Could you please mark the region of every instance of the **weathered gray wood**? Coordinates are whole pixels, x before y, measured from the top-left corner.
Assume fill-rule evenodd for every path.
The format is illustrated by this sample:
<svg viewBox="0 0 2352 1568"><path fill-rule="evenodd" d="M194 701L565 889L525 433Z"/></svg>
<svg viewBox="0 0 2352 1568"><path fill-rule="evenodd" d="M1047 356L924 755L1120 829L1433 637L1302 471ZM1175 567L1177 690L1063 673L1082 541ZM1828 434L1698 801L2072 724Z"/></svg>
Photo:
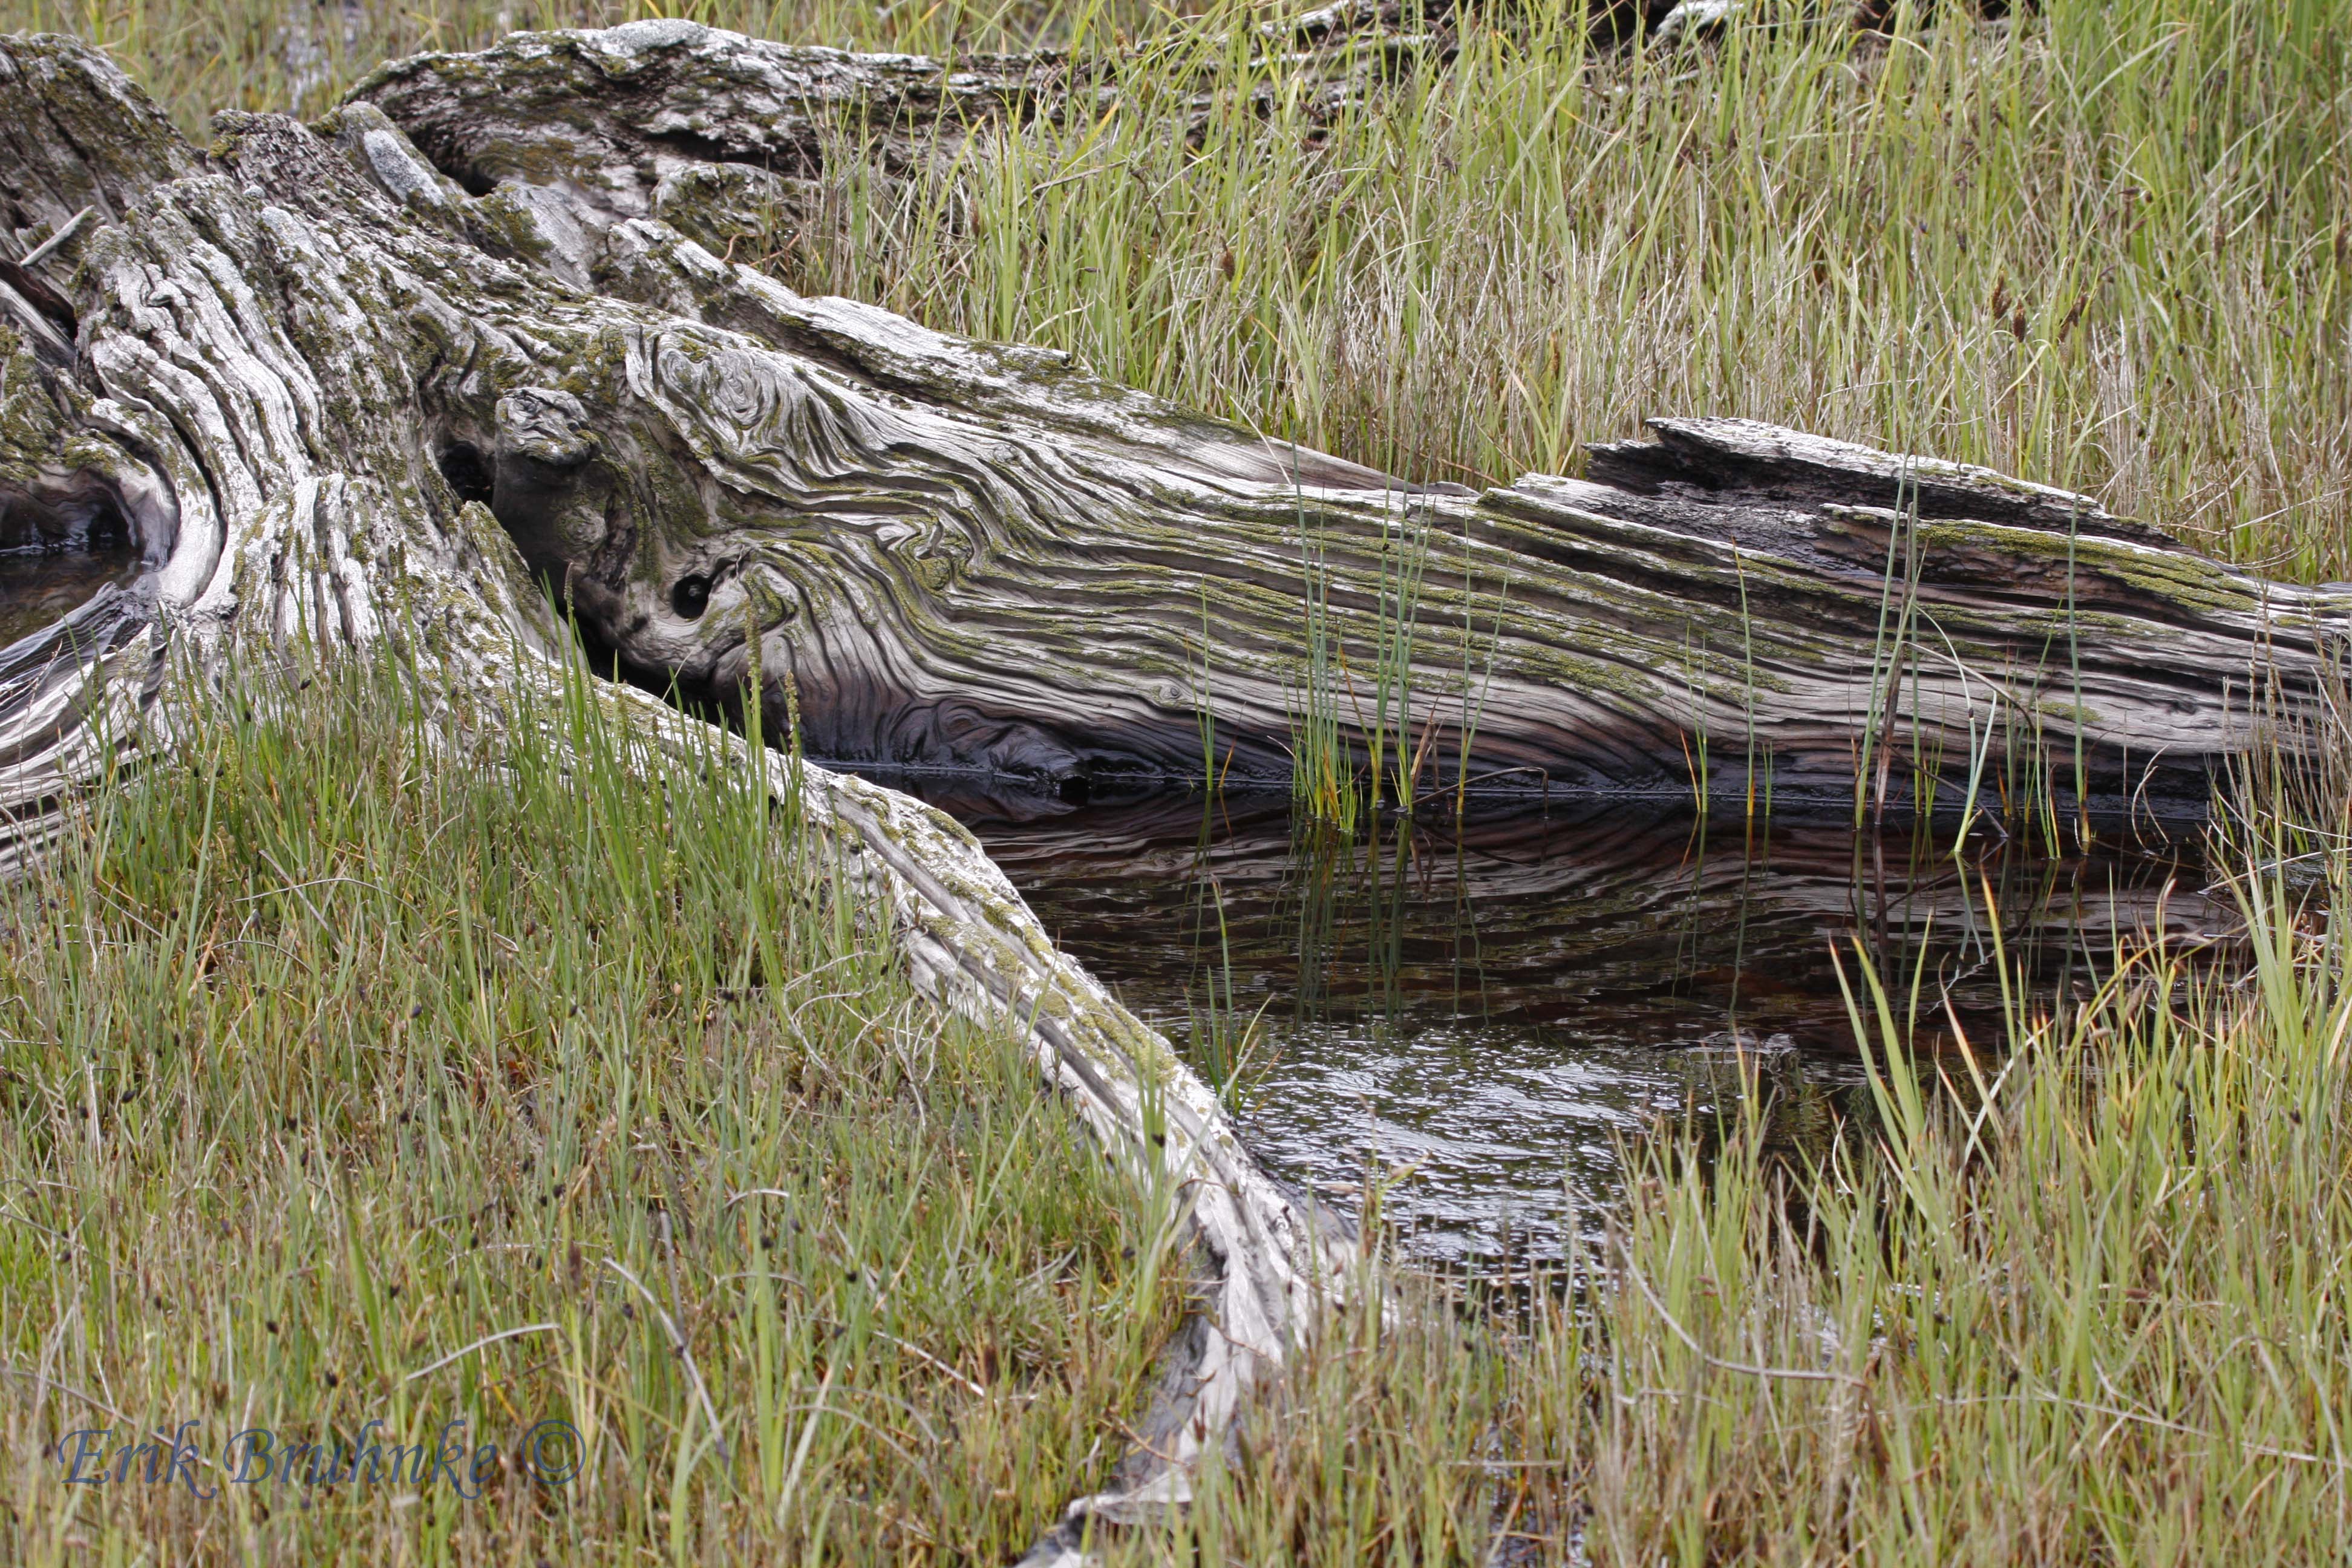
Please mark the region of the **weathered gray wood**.
<svg viewBox="0 0 2352 1568"><path fill-rule="evenodd" d="M359 94L419 131L482 202L529 202L605 289L656 305L677 320L633 336L604 374L533 410L446 403L446 437L482 454L498 510L537 568L568 574L582 617L635 668L721 698L743 680L747 605L768 639L764 670L793 669L812 744L835 756L1025 773L1046 784L1202 773L1199 709L1213 710L1228 779L1284 779L1304 670L1302 549L1313 542L1357 689L1343 708L1366 707L1381 559L1426 545L1416 738L1433 724L1432 762L1457 757L1467 623L1476 774L1558 791L1745 792L1751 755L1780 799L1902 796L1923 773L1951 787L2047 768L2101 795L2200 797L2207 770L2250 742L2267 686L2292 710L2319 674L2346 596L2269 584L2209 562L2085 499L1991 473L1718 419L1660 422L1660 443L1601 448L1587 481L1533 476L1483 495L1423 487L1265 441L1097 380L1055 353L952 340L856 302L803 298L644 217L697 166L740 171L780 146L788 161L871 89L889 159L916 156L905 128L955 95L899 59L862 87L844 58L651 23L604 34L525 37L487 54L391 67ZM1034 67L969 79L973 113L1030 100ZM593 150L558 169L542 100L561 100L563 143ZM682 195L670 208L690 229L720 223ZM526 455L541 440L581 454L568 468Z"/></svg>
<svg viewBox="0 0 2352 1568"><path fill-rule="evenodd" d="M856 302L802 298L688 237L733 190L722 172L795 145L794 115L845 112L827 82L884 82L902 105L955 100L934 68L786 51L677 24L646 24L393 71L319 126L232 113L199 155L98 55L60 39L0 39L0 184L16 259L91 213L0 300L0 500L17 511L103 506L124 519L151 570L0 658L0 861L38 844L54 805L127 745L169 746L184 669L215 674L291 653L397 643L487 727L513 721L504 693L555 684L577 652L537 581L554 580L589 634L646 679L725 700L759 668L773 719L791 675L811 743L835 755L1018 772L1047 783L1199 773L1204 705L1234 776L1281 777L1301 675L1305 560L1317 557L1343 645L1361 669L1381 575L1407 548L1427 550L1413 730L1447 759L1466 708L1478 711L1473 765L1564 790L1655 792L1734 786L1752 737L1780 790L1846 798L1917 766L1952 777L2001 743L2070 759L2075 737L2105 787L2133 788L2152 762L2182 788L2257 737L2256 690L2289 719L2308 704L2345 630L2347 590L2284 587L2204 561L2075 497L1734 421L1662 422L1658 444L1603 448L1588 480L1535 477L1485 493L1414 486L1108 386L1057 354L951 340ZM1181 1493L1185 1463L1313 1318L1355 1247L1345 1228L1265 1178L1175 1053L1058 952L968 834L899 794L812 769L810 810L941 1005L1014 1021L1110 1148L1188 1193L1213 1314L1164 1418L1174 1464L1104 1513ZM464 82L546 65L554 87L465 99ZM647 697L613 689L656 742L692 722ZM1016 107L1033 63L978 96ZM1147 1093L1168 1108L1166 1145L1145 1137Z"/></svg>

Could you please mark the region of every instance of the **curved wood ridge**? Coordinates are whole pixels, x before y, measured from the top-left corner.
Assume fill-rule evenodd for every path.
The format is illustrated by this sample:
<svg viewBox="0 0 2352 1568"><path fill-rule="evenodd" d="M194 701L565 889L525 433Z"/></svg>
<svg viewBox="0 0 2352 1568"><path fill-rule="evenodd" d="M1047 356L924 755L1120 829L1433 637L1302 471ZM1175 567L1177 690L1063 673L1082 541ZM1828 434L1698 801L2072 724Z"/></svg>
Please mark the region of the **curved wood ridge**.
<svg viewBox="0 0 2352 1568"><path fill-rule="evenodd" d="M510 725L578 655L537 579L555 581L587 630L650 679L727 698L759 670L778 719L793 679L810 744L842 756L995 769L1052 780L1198 773L1202 709L1235 775L1285 776L1311 598L1360 664L1402 562L1422 562L1410 728L1441 758L1474 714L1473 771L1517 768L1559 790L1685 791L1755 748L1781 788L1850 795L1873 756L1948 774L1991 746L2083 745L2097 775L2121 788L2153 762L2193 781L2254 735L2253 690L2288 717L2309 700L2345 628L2347 590L2286 588L2201 560L2075 496L1733 421L1660 422L1658 445L1601 448L1589 480L1536 478L1483 494L1412 485L1108 386L1055 353L955 341L854 301L802 298L689 237L734 190L726 174L796 145L791 116L845 80L892 84L900 104L964 101L935 66L787 51L670 23L514 40L489 57L394 68L320 124L226 113L200 154L100 55L62 38L0 38L0 214L16 240L0 279L0 493L9 529L107 515L136 539L145 574L0 656L0 864L36 848L62 799L131 742L164 746L205 679L296 653L395 644L475 727ZM1059 952L968 834L907 796L811 768L808 809L940 1005L1013 1023L1110 1147L1184 1199L1211 1279L1157 1427L1172 1464L1079 1509L1114 1517L1183 1495L1185 1465L1313 1318L1356 1251L1346 1227L1268 1180L1172 1050ZM543 67L556 74L469 141L421 85ZM614 689L656 742L693 723L645 696ZM1034 62L972 90L1015 113ZM739 94L723 124L699 96L715 71Z"/></svg>

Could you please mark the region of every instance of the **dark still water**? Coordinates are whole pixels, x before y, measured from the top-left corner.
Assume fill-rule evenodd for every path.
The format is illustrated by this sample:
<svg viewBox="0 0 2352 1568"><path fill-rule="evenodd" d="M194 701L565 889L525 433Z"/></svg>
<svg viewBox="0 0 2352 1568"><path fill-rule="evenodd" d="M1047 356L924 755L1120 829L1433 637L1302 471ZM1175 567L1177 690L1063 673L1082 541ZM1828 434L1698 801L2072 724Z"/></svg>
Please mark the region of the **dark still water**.
<svg viewBox="0 0 2352 1568"><path fill-rule="evenodd" d="M129 583L138 577L142 564L138 553L128 547L62 550L0 549L0 649L53 626L110 584Z"/></svg>
<svg viewBox="0 0 2352 1568"><path fill-rule="evenodd" d="M2164 924L2177 938L2215 932L2231 922L2184 850L2109 847L2058 858L1901 832L1857 838L1850 823L1761 826L1624 807L1486 816L1369 843L1336 844L1295 832L1284 800L1171 801L1069 807L1048 800L964 795L934 785L922 792L971 825L1058 940L1217 1076L1202 1010L1229 969L1237 1022L1259 1018L1259 1062L1239 1111L1245 1137L1286 1178L1347 1193L1367 1170L1415 1165L1386 1206L1423 1257L1455 1260L1552 1254L1560 1247L1565 1180L1595 1195L1615 1189L1620 1139L1717 1111L1740 1092L1734 1040L1764 1045L1777 1137L1816 1146L1836 1115L1866 1112L1866 1090L1829 946L1861 940L1885 978L1922 973L1920 1044L1948 1049L1954 1015L1973 1046L1997 1051L2003 1036L1995 938L2031 1004L2044 1008L2089 993L2121 942Z"/></svg>

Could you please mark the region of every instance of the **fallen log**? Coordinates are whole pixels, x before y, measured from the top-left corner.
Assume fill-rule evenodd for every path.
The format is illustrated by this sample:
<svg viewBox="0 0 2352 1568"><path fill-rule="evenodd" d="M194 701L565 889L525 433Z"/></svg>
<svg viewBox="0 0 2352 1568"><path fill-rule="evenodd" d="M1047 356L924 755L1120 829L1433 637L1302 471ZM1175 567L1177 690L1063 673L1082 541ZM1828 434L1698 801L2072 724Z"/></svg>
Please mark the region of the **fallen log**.
<svg viewBox="0 0 2352 1568"><path fill-rule="evenodd" d="M1588 479L1535 477L1485 492L1413 484L1106 385L1058 353L960 342L854 301L803 298L689 237L732 188L693 169L761 166L680 105L666 163L609 158L621 104L640 142L667 123L656 83L689 57L770 84L814 64L732 36L667 22L506 46L593 66L503 111L585 163L491 159L415 90L470 69L450 60L389 72L320 124L226 113L200 153L102 56L62 38L0 38L0 215L16 245L0 281L0 543L127 538L142 569L0 654L0 864L37 849L62 804L130 751L172 744L174 711L241 668L389 644L485 731L512 721L511 693L560 683L585 639L638 681L724 705L754 689L774 728L796 713L810 747L838 758L989 770L1072 790L1169 778L1287 781L1301 713L1322 710L1360 754L1378 695L1348 679L1385 636L1416 674L1390 715L1435 789L1485 778L1591 794L1723 793L1767 777L1780 798L1886 799L2079 761L2083 788L2198 795L2210 771L2312 707L2341 647L2352 591L2274 584L2203 559L2077 495L1732 420L1659 421L1657 443L1597 448ZM1074 1509L1113 1519L1182 1496L1187 1465L1314 1317L1356 1255L1349 1227L1265 1178L1176 1053L1058 951L967 833L902 795L811 768L807 810L940 1005L1013 1024L1112 1150L1186 1196L1211 1282L1141 1463L1120 1493ZM656 743L695 721L617 687ZM899 79L909 68L827 58L823 68Z"/></svg>
<svg viewBox="0 0 2352 1568"><path fill-rule="evenodd" d="M604 383L546 399L442 401L442 437L540 572L562 575L583 622L632 670L725 701L751 668L745 612L762 628L764 671L793 669L811 745L839 758L1017 773L1057 788L1195 777L1286 783L1302 713L1320 701L1352 721L1374 707L1368 651L1402 620L1424 671L1404 720L1438 789L1464 775L1551 791L1912 802L1932 782L1948 802L2031 778L2033 792L2200 803L2210 771L2308 699L2346 595L2271 584L2206 560L2091 500L1986 471L1726 420L1657 420L1658 442L1596 448L1586 480L1533 476L1484 494L1409 482L1255 437L1089 377L1061 354L952 340L854 301L805 299L642 216L661 208L690 232L724 232L730 201L697 202L690 167L747 169L817 144L816 122L851 101L843 58L664 23L604 34L521 37L486 55L403 63L360 88L347 126L381 106L484 203L531 204L582 270L676 319L632 335ZM1010 114L1034 69L920 89L892 61L880 146L902 159L911 102L933 113L964 90ZM1313 620L1358 675L1318 693L1301 626ZM1419 574L1409 616L1381 585ZM562 141L593 152L566 164L546 150Z"/></svg>

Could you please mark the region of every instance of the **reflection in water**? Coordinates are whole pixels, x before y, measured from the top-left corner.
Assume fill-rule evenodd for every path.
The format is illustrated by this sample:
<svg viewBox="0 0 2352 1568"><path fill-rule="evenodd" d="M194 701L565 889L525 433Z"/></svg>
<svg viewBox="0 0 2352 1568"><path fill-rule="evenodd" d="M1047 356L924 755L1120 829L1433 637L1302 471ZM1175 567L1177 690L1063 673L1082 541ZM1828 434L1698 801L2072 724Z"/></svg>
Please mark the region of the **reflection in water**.
<svg viewBox="0 0 2352 1568"><path fill-rule="evenodd" d="M126 584L137 577L142 564L139 553L126 543L115 547L58 550L38 548L0 550L0 649L55 625L110 584Z"/></svg>
<svg viewBox="0 0 2352 1568"><path fill-rule="evenodd" d="M931 788L922 791L969 823L1055 936L1137 1009L1199 1052L1198 1008L1229 954L1234 998L1244 1019L1260 1008L1269 1067L1242 1103L1244 1134L1280 1174L1343 1188L1372 1167L1417 1166L1386 1203L1423 1256L1458 1259L1558 1251L1566 1175L1589 1194L1612 1190L1622 1136L1723 1109L1739 1091L1734 1039L1764 1045L1775 1140L1817 1149L1832 1121L1868 1103L1829 943L1858 938L1890 981L1923 976L1916 1043L1942 1049L1957 1023L1979 1050L2003 1039L1998 942L2029 1006L2086 994L2121 942L2163 926L2178 938L2224 930L2229 921L2176 855L2115 849L2053 858L1902 833L1857 840L1850 825L1714 826L1617 807L1479 819L1368 845L1296 836L1282 800L1226 800L1206 814L1199 798L1087 807Z"/></svg>

